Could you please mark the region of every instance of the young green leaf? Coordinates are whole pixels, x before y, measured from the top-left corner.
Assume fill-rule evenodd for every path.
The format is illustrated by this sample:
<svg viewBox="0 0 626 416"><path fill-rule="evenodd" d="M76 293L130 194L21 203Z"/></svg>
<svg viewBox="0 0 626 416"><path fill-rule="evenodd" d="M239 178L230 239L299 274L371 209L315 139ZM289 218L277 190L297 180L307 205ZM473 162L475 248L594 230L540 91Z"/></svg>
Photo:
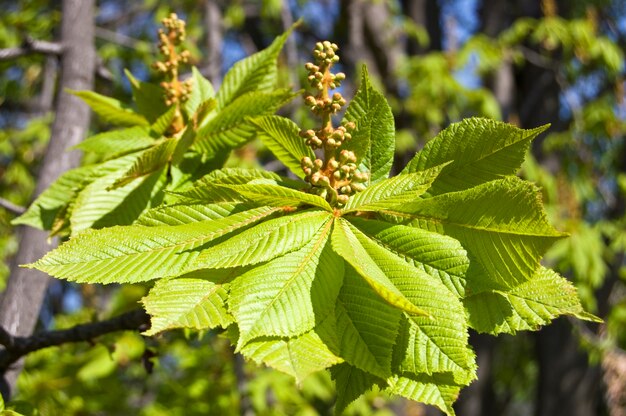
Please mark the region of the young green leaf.
<svg viewBox="0 0 626 416"><path fill-rule="evenodd" d="M213 220L174 226L158 226L154 227L136 226L118 226L97 230L88 230L73 238L28 267L38 269L56 277L78 282L105 283L141 282L159 278L172 277L197 269L191 265L200 252L200 247L217 238L241 228L255 223L279 211L281 209L264 207L241 212L219 220Z"/></svg>
<svg viewBox="0 0 626 416"><path fill-rule="evenodd" d="M282 163L291 170L292 173L301 178L305 176L301 166L301 161L303 157L308 157L314 161L315 156L311 148L305 145L305 141L299 136L300 128L292 121L286 118L274 115L253 118L252 121L261 131L260 137L263 142Z"/></svg>
<svg viewBox="0 0 626 416"><path fill-rule="evenodd" d="M388 251L402 258L410 264L420 270L439 280L454 294L460 298L465 297L466 285L466 275L469 265L469 261L466 251L457 240L447 236L413 227L408 226L391 224L383 221L367 220L352 216L349 221L370 238Z"/></svg>
<svg viewBox="0 0 626 416"><path fill-rule="evenodd" d="M225 302L227 298L227 292L223 286L206 280L200 279L178 278L180 279L167 279L159 280L142 301L147 313L151 316L151 327L144 334L150 336L169 329L180 328L208 329L218 327L225 328L233 322L233 318L228 312L225 306Z"/></svg>
<svg viewBox="0 0 626 416"><path fill-rule="evenodd" d="M548 125L529 130L520 129L509 124L482 118L471 118L452 124L433 139L407 164L402 173L409 173L424 170L448 162L453 162L444 169L429 192L433 195L463 190L516 173L520 168L531 141L538 135L547 129Z"/></svg>
<svg viewBox="0 0 626 416"><path fill-rule="evenodd" d="M391 178L384 179L375 184L369 186L363 191L351 196L342 211L346 213L354 211L377 211L382 209L391 208L395 206L414 201L427 191L431 184L436 178L443 166L438 166L427 170L405 175L401 175Z"/></svg>
<svg viewBox="0 0 626 416"><path fill-rule="evenodd" d="M160 170L124 187L119 187L115 189L110 189L111 185L120 176L118 171L95 180L84 188L76 197L71 206L70 214L71 234L74 235L89 228L100 228L115 225L129 225L144 211L161 202L160 192L165 185L166 171Z"/></svg>
<svg viewBox="0 0 626 416"><path fill-rule="evenodd" d="M328 212L318 211L306 211L268 220L221 243L202 252L195 262L196 268L221 268L248 265L267 261L298 249L307 244L320 229L329 223L331 216Z"/></svg>
<svg viewBox="0 0 626 416"><path fill-rule="evenodd" d="M98 94L92 91L76 91L68 90L68 92L83 99L97 115L105 121L115 125L128 126L144 126L148 125L147 120L142 116L123 104L118 100Z"/></svg>
<svg viewBox="0 0 626 416"><path fill-rule="evenodd" d="M277 58L287 38L292 33L293 27L276 38L269 47L242 60L234 64L225 76L216 97L218 102L218 109L223 109L237 98L252 91L267 92L273 91L276 85L277 77Z"/></svg>
<svg viewBox="0 0 626 416"><path fill-rule="evenodd" d="M494 291L484 292L466 297L463 302L468 312L470 324L475 330L492 334L508 333L513 334L521 330L537 330L540 326L549 324L551 320L562 315L570 315L585 320L597 322L602 321L583 310L575 288L571 283L550 269L540 267L532 279L513 288L509 291Z"/></svg>
<svg viewBox="0 0 626 416"><path fill-rule="evenodd" d="M352 137L346 144L344 148L355 153L362 170L370 173L370 182L375 183L387 177L392 166L395 146L395 126L392 111L383 94L377 90L371 85L366 67L363 65L361 84L355 96L347 108L344 120L356 123L356 131L352 132Z"/></svg>
<svg viewBox="0 0 626 416"><path fill-rule="evenodd" d="M313 373L343 362L343 359L336 355L328 345L327 338L320 336L320 333L328 333L331 329L325 328L331 324L331 319L326 319L322 324L307 333L291 338L261 338L247 343L240 351L245 357L253 360L258 363L262 363L283 372L292 375L299 384L308 376Z"/></svg>
<svg viewBox="0 0 626 416"><path fill-rule="evenodd" d="M145 176L165 168L172 156L178 142L177 138L165 138L160 141L155 143L151 148L147 149L140 153L134 164L111 184L108 189L111 190L124 186L143 176Z"/></svg>
<svg viewBox="0 0 626 416"><path fill-rule="evenodd" d="M305 205L316 206L332 213L332 208L326 200L317 195L307 193L278 185L261 183L255 183L256 180L248 184L234 185L219 184L218 187L227 189L232 191L253 203L258 205L279 206L290 206L295 207Z"/></svg>
<svg viewBox="0 0 626 416"><path fill-rule="evenodd" d="M239 97L227 106L219 111L219 113L198 130L193 148L208 154L212 154L224 149L230 149L240 146L252 139L257 128L248 118L274 113L280 107L293 98L293 93L287 90L280 89L269 93L258 91L249 92Z"/></svg>
<svg viewBox="0 0 626 416"><path fill-rule="evenodd" d="M468 283L478 290L509 288L516 286L528 280L533 276L541 258L549 246L564 235L549 224L540 201L539 190L533 185L514 177L494 181L463 191L447 193L430 198L423 199L388 210L383 211L399 218L413 226L451 236L459 241L468 252L470 260L478 262L487 275L473 274L468 275Z"/></svg>
<svg viewBox="0 0 626 416"><path fill-rule="evenodd" d="M424 375L426 374L399 376L394 376L388 380L389 387L387 391L405 398L426 404L434 405L448 416L455 416L455 412L452 406L457 399L462 386L456 384L451 380L450 376L445 374Z"/></svg>
<svg viewBox="0 0 626 416"><path fill-rule="evenodd" d="M252 209L254 207L228 202L211 204L195 204L191 205L187 204L161 205L145 212L135 221L136 225L152 226L167 225L179 225L210 220L220 219L244 210Z"/></svg>
<svg viewBox="0 0 626 416"><path fill-rule="evenodd" d="M192 118L198 109L200 104L215 97L215 91L210 81L203 76L197 68L194 65L191 70L192 73L191 78L193 81L191 92L188 99L184 104L184 109L188 119Z"/></svg>
<svg viewBox="0 0 626 416"><path fill-rule="evenodd" d="M98 154L103 156L105 160L116 158L128 153L144 149L155 144L155 139L150 136L148 127L144 126L136 126L128 128L113 130L102 133L89 137L74 147L84 151Z"/></svg>
<svg viewBox="0 0 626 416"><path fill-rule="evenodd" d="M130 155L124 157L105 162L101 164L84 166L70 170L62 174L54 183L38 196L23 215L13 220L11 224L26 224L44 230L51 230L55 220L59 214L61 214L85 186L96 179L107 175L129 166L135 160L136 156Z"/></svg>
<svg viewBox="0 0 626 416"><path fill-rule="evenodd" d="M150 123L154 123L158 118L168 110L168 108L165 103L164 94L162 88L155 84L150 83L137 80L128 70L125 70L125 74L130 82L134 100L139 114L145 117Z"/></svg>
<svg viewBox="0 0 626 416"><path fill-rule="evenodd" d="M402 311L381 298L353 267L346 265L342 286L335 309L336 326L340 355L346 362L366 372L381 378L389 377L392 373L393 350L402 315Z"/></svg>
<svg viewBox="0 0 626 416"><path fill-rule="evenodd" d="M329 221L303 248L279 257L251 270L233 281L230 294L229 309L236 318L240 333L239 342L241 347L254 338L277 336L292 337L308 332L334 312L335 303L342 281L336 274L343 268L343 260L334 254L327 243L329 239L331 224Z"/></svg>
<svg viewBox="0 0 626 416"><path fill-rule="evenodd" d="M347 363L342 363L331 367L330 372L332 377L335 382L337 399L335 405L335 414L341 414L348 406L362 395L377 385L383 385L386 381L371 374L361 370Z"/></svg>
<svg viewBox="0 0 626 416"><path fill-rule="evenodd" d="M402 310L415 314L425 315L429 314L413 304L394 286L381 268L366 252L354 232L354 227L349 224L345 219L340 218L335 221L332 237L332 244L333 250L343 257L365 280L379 296L391 305Z"/></svg>

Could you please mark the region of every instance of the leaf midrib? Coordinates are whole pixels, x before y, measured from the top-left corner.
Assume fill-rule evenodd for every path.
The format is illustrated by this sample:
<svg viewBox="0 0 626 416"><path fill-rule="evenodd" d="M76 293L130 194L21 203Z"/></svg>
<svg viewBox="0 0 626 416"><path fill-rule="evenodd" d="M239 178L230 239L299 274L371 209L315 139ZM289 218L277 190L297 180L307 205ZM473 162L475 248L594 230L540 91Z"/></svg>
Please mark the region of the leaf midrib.
<svg viewBox="0 0 626 416"><path fill-rule="evenodd" d="M499 228L491 228L476 226L475 225L459 223L433 217L407 213L388 210L381 210L378 212L382 213L414 220L423 220L437 224L454 226L460 228L464 228L481 232L489 233L513 235L528 237L545 238L561 238L566 236L565 234L557 232L552 232L552 234L539 234Z"/></svg>

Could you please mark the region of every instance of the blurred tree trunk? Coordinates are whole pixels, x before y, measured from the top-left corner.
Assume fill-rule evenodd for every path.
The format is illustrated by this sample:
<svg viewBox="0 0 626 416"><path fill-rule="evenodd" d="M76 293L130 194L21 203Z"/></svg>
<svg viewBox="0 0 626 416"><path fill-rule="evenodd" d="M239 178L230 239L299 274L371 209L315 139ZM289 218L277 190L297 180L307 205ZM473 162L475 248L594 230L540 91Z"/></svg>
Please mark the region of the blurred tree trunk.
<svg viewBox="0 0 626 416"><path fill-rule="evenodd" d="M206 53L206 59L201 71L206 78L210 80L216 90L218 89L221 82L221 74L223 35L223 27L221 5L218 0L204 0L203 4L204 20L204 27L206 35L205 41Z"/></svg>
<svg viewBox="0 0 626 416"><path fill-rule="evenodd" d="M67 93L65 89L81 90L92 89L95 66L95 53L93 43L95 0L63 0L62 5L61 42L64 48L61 60L61 73L56 117L52 126L50 142L38 176L38 181L35 193L39 194L45 189L63 172L78 165L80 161L80 155L76 152L66 152L68 148L77 144L84 137L89 125L90 115L88 107L78 98ZM39 271L17 267L18 265L30 263L40 258L51 248L47 241L47 233L31 228L22 228L20 246L12 267L12 271L0 304L0 324L13 335L22 336L30 335L35 328L48 283L49 277ZM18 365L4 375L2 386L3 395L8 395L14 387L22 365Z"/></svg>

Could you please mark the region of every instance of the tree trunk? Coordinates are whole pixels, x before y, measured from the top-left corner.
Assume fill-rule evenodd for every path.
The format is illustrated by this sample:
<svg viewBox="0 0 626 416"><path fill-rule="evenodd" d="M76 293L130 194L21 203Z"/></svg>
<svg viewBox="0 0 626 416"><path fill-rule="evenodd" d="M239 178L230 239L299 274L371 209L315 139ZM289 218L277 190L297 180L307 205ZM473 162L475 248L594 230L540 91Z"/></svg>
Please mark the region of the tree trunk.
<svg viewBox="0 0 626 416"><path fill-rule="evenodd" d="M89 125L90 114L87 106L78 98L65 92L65 89L81 90L92 89L95 63L95 53L93 44L94 20L94 0L63 0L62 7L61 40L64 50L61 62L60 90L58 96L56 117L52 126L50 142L39 173L36 194L41 193L63 172L78 165L80 161L80 154L76 152L66 152L68 148L79 143L84 137ZM48 283L49 277L43 272L17 267L21 264L30 263L38 259L51 249L46 233L32 228L23 228L21 232L20 246L15 258L10 277L0 304L0 324L13 335L24 336L31 334L35 328ZM6 398L14 387L22 365L17 365L4 375L2 383L2 393Z"/></svg>

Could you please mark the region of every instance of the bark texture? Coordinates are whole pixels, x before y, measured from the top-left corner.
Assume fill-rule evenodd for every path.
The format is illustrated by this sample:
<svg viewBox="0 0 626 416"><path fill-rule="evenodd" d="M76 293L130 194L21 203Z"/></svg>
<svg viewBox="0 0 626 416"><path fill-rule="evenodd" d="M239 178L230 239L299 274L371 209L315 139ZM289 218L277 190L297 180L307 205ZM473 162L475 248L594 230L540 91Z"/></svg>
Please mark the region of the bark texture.
<svg viewBox="0 0 626 416"><path fill-rule="evenodd" d="M68 148L77 144L83 139L88 129L90 117L89 108L78 98L67 93L65 89L81 90L92 89L96 58L93 44L94 22L94 0L63 0L62 5L61 42L63 50L56 117L52 125L50 142L38 176L36 195L45 189L63 172L78 165L80 161L80 155L77 151L67 152ZM35 328L48 283L49 277L44 273L34 270L20 268L19 265L34 262L53 247L47 242L47 233L31 228L22 228L20 246L12 266L12 272L0 304L0 325L13 336L26 336L31 334ZM22 365L18 363L5 373L2 382L2 392L6 397L14 387Z"/></svg>

